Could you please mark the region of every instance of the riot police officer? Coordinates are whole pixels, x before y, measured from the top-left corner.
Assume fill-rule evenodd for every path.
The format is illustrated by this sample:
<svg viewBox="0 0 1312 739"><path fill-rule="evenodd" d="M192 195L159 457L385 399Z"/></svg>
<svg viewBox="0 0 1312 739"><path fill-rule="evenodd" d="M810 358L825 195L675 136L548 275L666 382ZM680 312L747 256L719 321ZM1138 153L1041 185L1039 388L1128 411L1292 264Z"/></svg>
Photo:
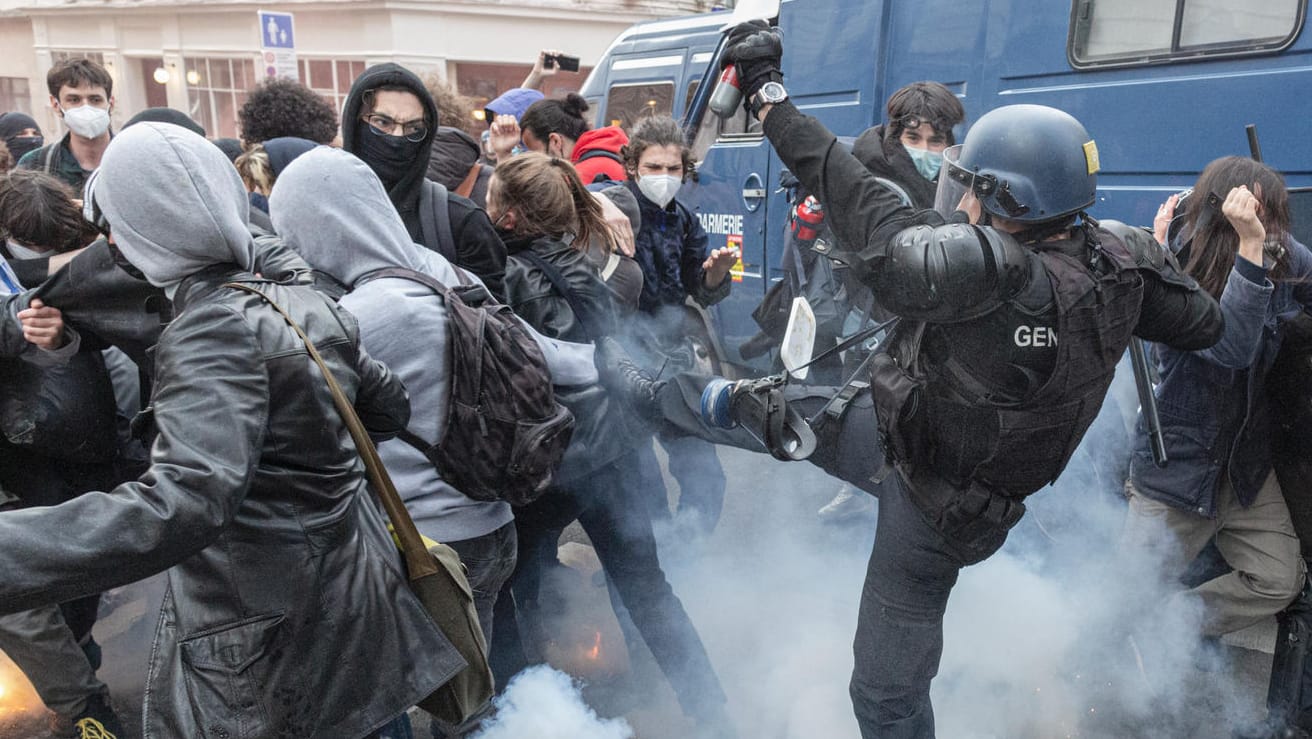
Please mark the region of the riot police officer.
<svg viewBox="0 0 1312 739"><path fill-rule="evenodd" d="M1057 478L1100 408L1113 372L1132 335L1186 349L1210 347L1221 335L1220 309L1146 233L1116 224L1101 226L1084 213L1096 200L1097 146L1077 119L1052 108L1024 104L999 108L979 118L961 145L946 151L936 210L912 210L882 185L816 119L803 115L789 102L780 71L781 38L762 22L737 26L729 35L726 60L737 65L746 108L757 117L784 164L823 202L840 246L833 253L875 292L884 307L902 317L884 351L872 361L869 395L843 401L852 410L822 434L811 461L869 491L872 453L852 452L854 443L880 447L891 465L881 491L878 527L861 601L850 692L863 737L931 737L935 729L928 691L942 653L942 617L960 569L994 554L1024 512L1024 498ZM813 389L802 413L788 411L771 383L690 383L683 377L650 396L669 422L693 425L671 400L696 403L691 393L704 386L703 409L707 420L763 426L755 435L809 448L808 431L796 425L816 408ZM789 449L772 448L778 457L789 458Z"/></svg>

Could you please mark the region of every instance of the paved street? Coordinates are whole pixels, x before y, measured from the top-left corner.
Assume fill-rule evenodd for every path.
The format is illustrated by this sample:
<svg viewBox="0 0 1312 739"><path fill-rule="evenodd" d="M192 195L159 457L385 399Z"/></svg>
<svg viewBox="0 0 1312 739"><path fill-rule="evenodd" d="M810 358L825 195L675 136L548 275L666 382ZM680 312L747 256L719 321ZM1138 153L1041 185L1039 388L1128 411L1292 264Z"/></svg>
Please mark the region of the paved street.
<svg viewBox="0 0 1312 739"><path fill-rule="evenodd" d="M1263 703L1270 656L1262 651L1228 648L1233 664L1204 673L1142 642L1137 656L1128 641L1091 633L1085 614L1112 603L1089 603L1087 591L1060 569L1069 557L1013 552L1039 540L1060 548L1028 522L1018 528L1005 553L964 573L947 612L945 656L935 688L939 735L946 738L1151 737L1227 738L1236 715ZM662 553L677 591L701 633L731 701L731 711L742 736L764 739L857 739L847 694L851 637L875 519L873 509L839 524L821 523L814 513L836 492L837 483L805 464L784 464L738 449L719 451L729 483L722 523L704 547L677 545L668 536ZM585 678L587 699L605 715L624 715L643 739L692 736L649 653L628 657L585 539L571 529L560 552L576 574L566 579L566 591L574 605L552 661ZM158 578L115 595L116 606L96 627L105 652L103 673L126 720L138 725L141 687L161 585ZM44 711L20 709L34 704L8 672L0 672L0 738L46 737ZM1054 537L1065 531L1051 510L1066 491L1050 490L1054 505L1030 507ZM1246 644L1269 650L1273 635L1270 627L1245 635Z"/></svg>

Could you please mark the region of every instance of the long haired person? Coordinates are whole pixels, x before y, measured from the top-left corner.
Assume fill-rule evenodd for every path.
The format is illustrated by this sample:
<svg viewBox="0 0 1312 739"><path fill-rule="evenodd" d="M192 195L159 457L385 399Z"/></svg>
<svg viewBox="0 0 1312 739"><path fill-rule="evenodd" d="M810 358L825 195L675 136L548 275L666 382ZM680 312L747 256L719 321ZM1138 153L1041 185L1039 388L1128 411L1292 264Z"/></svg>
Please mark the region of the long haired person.
<svg viewBox="0 0 1312 739"><path fill-rule="evenodd" d="M650 516L630 484L634 445L647 439L602 389L592 386L572 391L558 389L558 398L576 414L574 442L559 471L557 489L515 512L521 554L511 586L529 659L538 659L549 629L542 604L543 568L554 560L559 530L577 518L589 537L618 596L674 690L684 711L709 738L734 737L725 709L726 698L699 637L659 564ZM593 238L611 239L600 208L566 159L526 152L498 165L488 189L488 212L508 248L506 291L513 309L545 336L572 341L593 341L614 331L617 322L612 296L584 251Z"/></svg>

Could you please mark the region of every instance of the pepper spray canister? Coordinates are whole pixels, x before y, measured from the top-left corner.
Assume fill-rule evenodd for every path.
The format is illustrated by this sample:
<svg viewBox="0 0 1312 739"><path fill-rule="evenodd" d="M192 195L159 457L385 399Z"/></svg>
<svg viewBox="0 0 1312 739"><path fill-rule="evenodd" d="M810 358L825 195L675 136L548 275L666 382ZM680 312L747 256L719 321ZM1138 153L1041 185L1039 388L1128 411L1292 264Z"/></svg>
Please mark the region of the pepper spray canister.
<svg viewBox="0 0 1312 739"><path fill-rule="evenodd" d="M735 115L742 101L742 93L739 86L739 79L736 65L731 64L725 67L710 98L709 107L718 117L727 119Z"/></svg>

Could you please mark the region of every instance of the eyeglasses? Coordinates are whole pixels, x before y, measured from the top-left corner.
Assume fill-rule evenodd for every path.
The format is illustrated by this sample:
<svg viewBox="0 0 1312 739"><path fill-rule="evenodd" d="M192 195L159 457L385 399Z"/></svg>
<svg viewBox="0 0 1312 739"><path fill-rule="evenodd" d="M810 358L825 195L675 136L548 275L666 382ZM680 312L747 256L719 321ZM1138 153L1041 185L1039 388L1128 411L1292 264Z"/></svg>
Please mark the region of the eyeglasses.
<svg viewBox="0 0 1312 739"><path fill-rule="evenodd" d="M420 142L426 137L428 126L424 120L417 120L406 122L399 122L386 115L376 113L364 116L361 119L368 124L372 132L376 135L399 135L411 142Z"/></svg>

